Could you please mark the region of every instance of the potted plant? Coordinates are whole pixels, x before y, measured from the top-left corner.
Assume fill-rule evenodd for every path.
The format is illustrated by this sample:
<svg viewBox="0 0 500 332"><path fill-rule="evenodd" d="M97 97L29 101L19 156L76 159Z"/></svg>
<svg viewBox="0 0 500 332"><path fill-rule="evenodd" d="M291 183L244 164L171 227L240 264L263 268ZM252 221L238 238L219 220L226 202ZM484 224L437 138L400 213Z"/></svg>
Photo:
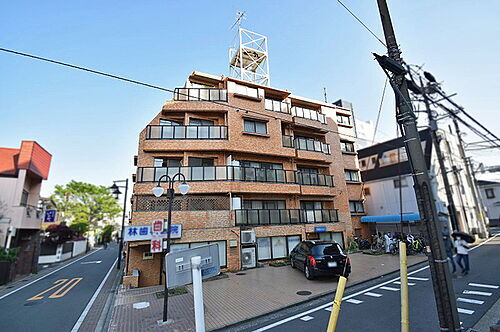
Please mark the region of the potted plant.
<svg viewBox="0 0 500 332"><path fill-rule="evenodd" d="M4 285L10 281L11 268L15 261L16 261L19 250L19 248L0 248L0 285Z"/></svg>

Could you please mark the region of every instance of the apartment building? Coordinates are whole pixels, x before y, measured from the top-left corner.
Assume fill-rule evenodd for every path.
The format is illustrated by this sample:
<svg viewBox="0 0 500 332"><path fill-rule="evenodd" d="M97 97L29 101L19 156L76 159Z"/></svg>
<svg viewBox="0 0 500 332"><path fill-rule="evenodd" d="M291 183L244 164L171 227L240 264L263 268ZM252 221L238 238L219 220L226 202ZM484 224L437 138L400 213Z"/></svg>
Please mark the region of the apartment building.
<svg viewBox="0 0 500 332"><path fill-rule="evenodd" d="M500 226L500 182L496 181L486 180L478 180L477 183L480 189L480 194L483 202L486 208L490 227L496 227Z"/></svg>
<svg viewBox="0 0 500 332"><path fill-rule="evenodd" d="M0 148L0 246L9 248L20 247L18 258L16 262L13 274L21 275L36 271L39 252L39 232L43 218L42 211L39 207L40 193L42 182L48 178L52 156L35 141L22 141L20 149L10 148Z"/></svg>
<svg viewBox="0 0 500 332"><path fill-rule="evenodd" d="M218 243L221 268L230 271L256 267L257 263L286 257L298 242L305 239L335 240L344 245L353 233L361 234L360 216L364 213L360 178L354 142L353 117L350 109L294 95L289 91L222 76L193 72L187 80L184 87L175 89L173 101L168 101L140 134L138 154L135 158L136 169L131 219L125 230L127 245L126 276L139 276L138 287L161 284L162 254L151 254L149 228L153 219L167 219L167 200L165 196L157 198L152 195L152 189L163 174L173 175L179 172L184 175L191 188L187 196L176 195L173 205L172 220L172 250L180 250L212 243Z"/></svg>

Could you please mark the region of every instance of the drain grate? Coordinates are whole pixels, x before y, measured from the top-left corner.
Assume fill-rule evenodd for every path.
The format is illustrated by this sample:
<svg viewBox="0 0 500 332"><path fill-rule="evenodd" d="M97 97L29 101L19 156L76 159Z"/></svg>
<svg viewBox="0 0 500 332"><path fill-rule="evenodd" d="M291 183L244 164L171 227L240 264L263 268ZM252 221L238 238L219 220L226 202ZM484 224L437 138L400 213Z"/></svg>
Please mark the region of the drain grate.
<svg viewBox="0 0 500 332"><path fill-rule="evenodd" d="M235 273L235 275L246 275L246 273L244 272L239 272Z"/></svg>
<svg viewBox="0 0 500 332"><path fill-rule="evenodd" d="M306 295L310 295L313 293L310 291L297 291L296 293L297 295L308 296Z"/></svg>

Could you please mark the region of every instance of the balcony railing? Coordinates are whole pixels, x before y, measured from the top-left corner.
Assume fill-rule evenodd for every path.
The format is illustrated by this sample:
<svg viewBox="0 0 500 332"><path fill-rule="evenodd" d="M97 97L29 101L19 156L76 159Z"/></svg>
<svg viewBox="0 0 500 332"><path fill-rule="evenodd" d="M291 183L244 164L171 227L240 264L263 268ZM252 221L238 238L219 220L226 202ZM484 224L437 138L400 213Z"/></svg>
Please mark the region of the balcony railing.
<svg viewBox="0 0 500 332"><path fill-rule="evenodd" d="M290 114L291 113L290 108L290 104L288 103L278 101L269 99L265 99L265 109L271 111L282 113Z"/></svg>
<svg viewBox="0 0 500 332"><path fill-rule="evenodd" d="M314 120L324 124L327 124L325 115L315 110L300 107L294 106L292 107L291 108L291 114L294 116L302 118Z"/></svg>
<svg viewBox="0 0 500 332"><path fill-rule="evenodd" d="M179 172L183 174L187 181L229 181L254 182L292 184L334 187L333 176L313 173L306 173L293 170L270 169L236 166L184 166L182 167L138 167L136 182L156 182L165 174L172 176Z"/></svg>
<svg viewBox="0 0 500 332"><path fill-rule="evenodd" d="M174 93L174 100L179 101L227 101L227 89L205 88L175 88Z"/></svg>
<svg viewBox="0 0 500 332"><path fill-rule="evenodd" d="M265 225L301 224L316 223L327 223L338 222L338 211L334 209L304 210L298 209L271 209L267 210L249 209L244 209L240 210L235 210L235 222L236 226Z"/></svg>
<svg viewBox="0 0 500 332"><path fill-rule="evenodd" d="M294 148L298 150L303 150L307 151L320 152L329 155L331 154L330 145L314 139L310 138L296 137L295 139L293 136L283 135L282 138L282 142L284 147Z"/></svg>
<svg viewBox="0 0 500 332"><path fill-rule="evenodd" d="M227 126L204 126L186 125L188 126L181 125L177 126L173 125L147 125L146 139L153 140L228 140L228 130Z"/></svg>

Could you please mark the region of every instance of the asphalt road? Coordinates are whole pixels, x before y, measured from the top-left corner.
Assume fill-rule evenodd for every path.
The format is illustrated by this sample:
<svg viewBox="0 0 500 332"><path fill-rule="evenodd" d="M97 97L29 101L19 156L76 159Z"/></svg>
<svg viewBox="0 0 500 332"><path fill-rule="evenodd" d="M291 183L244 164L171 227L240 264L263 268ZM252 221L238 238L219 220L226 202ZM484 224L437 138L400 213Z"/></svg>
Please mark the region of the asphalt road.
<svg viewBox="0 0 500 332"><path fill-rule="evenodd" d="M365 331L369 329L384 331L400 331L400 307L399 274L393 274L382 278L353 287L345 292L337 327L337 331ZM470 253L471 271L467 277L458 277L454 279L454 286L459 312L459 317L465 329L472 327L500 297L500 275L498 268L500 264L500 235L486 243L473 249ZM244 324L231 330L241 331L325 331L330 317L332 296L324 298L280 311ZM410 331L439 331L438 319L430 274L427 264L422 264L409 270L410 324Z"/></svg>
<svg viewBox="0 0 500 332"><path fill-rule="evenodd" d="M112 244L106 249L97 250L76 261L70 262L55 272L34 282L23 288L12 289L10 293L0 297L0 331L72 331L80 318L84 318L84 310L89 309L89 303L107 275L116 269L115 262L117 258L117 244Z"/></svg>

